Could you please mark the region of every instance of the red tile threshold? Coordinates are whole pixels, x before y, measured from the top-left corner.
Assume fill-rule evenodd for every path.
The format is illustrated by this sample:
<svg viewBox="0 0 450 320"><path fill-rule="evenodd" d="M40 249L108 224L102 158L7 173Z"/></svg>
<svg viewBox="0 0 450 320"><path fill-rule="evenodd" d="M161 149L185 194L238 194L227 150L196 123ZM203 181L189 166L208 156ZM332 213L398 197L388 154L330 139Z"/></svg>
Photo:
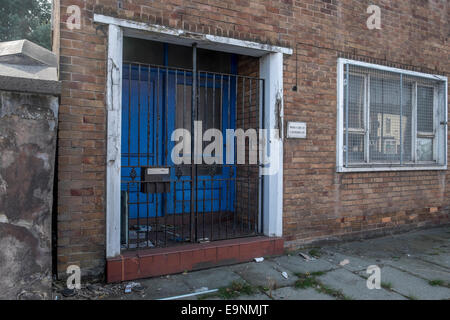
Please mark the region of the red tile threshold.
<svg viewBox="0 0 450 320"><path fill-rule="evenodd" d="M107 282L111 283L178 273L208 268L245 262L250 261L257 257L263 257L279 255L283 253L284 242L283 238L261 237L242 238L199 244L190 244L177 247L148 249L135 251L128 251L116 257L107 259Z"/></svg>

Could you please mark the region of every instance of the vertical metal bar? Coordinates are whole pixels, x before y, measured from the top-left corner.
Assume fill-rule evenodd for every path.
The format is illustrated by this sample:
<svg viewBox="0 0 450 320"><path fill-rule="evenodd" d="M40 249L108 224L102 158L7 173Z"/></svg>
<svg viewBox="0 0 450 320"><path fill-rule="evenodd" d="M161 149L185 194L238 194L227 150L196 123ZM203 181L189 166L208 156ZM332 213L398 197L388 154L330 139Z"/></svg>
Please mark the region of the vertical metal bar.
<svg viewBox="0 0 450 320"><path fill-rule="evenodd" d="M365 159L366 163L370 163L370 111L371 113L370 108L371 108L370 103L371 96L370 95L370 90L371 82L370 73L367 77L365 90L366 96L367 94L365 101L367 107L365 108L364 109L366 113L365 118Z"/></svg>
<svg viewBox="0 0 450 320"><path fill-rule="evenodd" d="M175 72L174 87L175 92L174 96L175 102L174 106L175 108L175 116L173 117L174 121L174 129L177 129L177 123L176 123L178 107L178 70L175 69L174 72ZM177 230L178 230L176 222L176 218L175 220L177 214L176 210L177 202L176 198L177 188L176 190L177 185L177 181L175 179L173 193L174 191L174 200L173 217L174 233L177 234Z"/></svg>
<svg viewBox="0 0 450 320"><path fill-rule="evenodd" d="M415 164L417 161L417 82L414 82L412 92L413 90L412 97L412 105L413 107L412 114L412 159Z"/></svg>
<svg viewBox="0 0 450 320"><path fill-rule="evenodd" d="M173 194L174 199L173 204L173 211L172 216L173 214L173 219L174 233L175 241L177 241L177 237L176 235L178 230L176 221L177 211L176 212L177 204L177 195L176 197L177 191L177 180L174 180L173 185L174 183L173 192L174 196Z"/></svg>
<svg viewBox="0 0 450 320"><path fill-rule="evenodd" d="M248 160L248 168L247 172L248 178L248 194L247 205L248 213L247 211L248 226L249 232L251 228L250 225L250 182L251 174L250 159L251 157L250 152L254 151L252 149L251 151L250 141L249 143L249 150L248 155L249 153ZM250 129L252 126L251 122L252 102L252 80L253 79L249 78L249 98L248 119L248 123Z"/></svg>
<svg viewBox="0 0 450 320"><path fill-rule="evenodd" d="M242 129L246 130L245 129L245 96L245 77L243 77L242 80L242 108L241 112L242 118Z"/></svg>
<svg viewBox="0 0 450 320"><path fill-rule="evenodd" d="M400 74L400 165L404 164L403 163L403 133L402 129L403 111L403 74Z"/></svg>
<svg viewBox="0 0 450 320"><path fill-rule="evenodd" d="M220 227L222 222L221 216L222 212L222 205L221 201L222 195L222 186L223 182L221 179L219 182L219 189L218 194L219 192L218 205L218 238L219 240L221 235L221 231Z"/></svg>
<svg viewBox="0 0 450 320"><path fill-rule="evenodd" d="M148 66L147 83L147 152L146 159L147 159L146 163L147 167L149 166L150 152L150 102L151 80L151 68L152 67ZM149 193L146 193L146 243L148 246L149 236Z"/></svg>
<svg viewBox="0 0 450 320"><path fill-rule="evenodd" d="M169 100L169 69L166 65L165 94L165 109L164 116L165 120L164 151L164 163L167 167L168 163L168 138L169 134L168 127ZM165 245L167 245L167 224L168 202L168 196L165 192L160 196L162 197L163 205L162 207L164 211L163 213L164 221L164 228L165 232L164 233Z"/></svg>
<svg viewBox="0 0 450 320"><path fill-rule="evenodd" d="M225 238L228 238L228 222L229 214L230 208L229 210L230 204L230 200L231 196L229 191L230 189L230 177L229 177L227 178L226 179L226 191L227 189L225 200L226 200L225 211L226 209L225 216Z"/></svg>
<svg viewBox="0 0 450 320"><path fill-rule="evenodd" d="M207 115L209 115L210 110L208 110L209 105L208 96L208 74L206 71L204 74L205 79L204 82L204 89L205 103L202 111L201 118L205 124L205 126L204 130L205 130L209 129L209 125L207 119ZM203 182L203 233L202 238L206 238L205 226L206 220L206 206L205 202L206 198L206 179L204 179Z"/></svg>
<svg viewBox="0 0 450 320"><path fill-rule="evenodd" d="M128 166L131 167L131 158L130 160L131 152L131 138L130 140L131 134L131 106L132 84L132 71L131 64L129 64L129 74L128 72L129 80L129 91L128 112L128 162ZM129 209L130 207L130 185L128 182L127 187L127 200L128 204L127 205ZM128 226L131 226L130 225L130 214L131 210L128 210ZM129 231L129 227L128 228L128 250L129 248L130 238Z"/></svg>
<svg viewBox="0 0 450 320"><path fill-rule="evenodd" d="M229 180L230 178L230 173L233 167L229 166L228 169L227 185L226 194L227 203L226 206L226 215L225 219L226 223L225 238L228 238L228 218L231 211L231 204L230 206L231 198L231 185ZM231 75L229 75L228 78L228 109L227 107L228 117L227 119L228 125L227 129L231 129L231 106L232 108L231 99Z"/></svg>
<svg viewBox="0 0 450 320"><path fill-rule="evenodd" d="M128 157L128 166L132 167L131 166L131 157L130 159L131 153L131 105L132 85L132 76L131 71L132 73L131 64L129 64L129 92L128 111Z"/></svg>
<svg viewBox="0 0 450 320"><path fill-rule="evenodd" d="M196 108L197 82L197 45L195 42L192 47L193 61L192 81L191 108L191 194L190 201L191 199L190 208L190 216L191 224L190 228L191 232L191 242L195 242L195 236L194 219L193 215L196 207L196 192L195 188L196 184L195 178L196 174L196 167L194 163L194 145L195 141L194 136L194 122L196 118ZM195 219L195 227L196 225L196 217Z"/></svg>
<svg viewBox="0 0 450 320"><path fill-rule="evenodd" d="M265 179L263 175L260 179L261 179L261 196L260 203L261 210L260 215L261 217L260 222L261 220L261 224L259 227L260 232L263 232L264 228L264 187ZM262 85L261 88L262 88L261 99L262 99L261 104L262 113L261 118L261 123L262 129L266 129L265 120L265 79L261 80ZM263 160L262 158L261 161Z"/></svg>
<svg viewBox="0 0 450 320"><path fill-rule="evenodd" d="M205 79L204 81L205 101L203 112L202 117L205 121L207 125L207 120L206 115L209 114L210 111L208 109L209 105L208 96L208 82L207 84L208 78L208 73L206 72L204 72ZM209 126L207 126L203 129L209 129Z"/></svg>
<svg viewBox="0 0 450 320"><path fill-rule="evenodd" d="M205 229L205 225L206 221L205 222L206 208L206 179L203 179L202 183L203 189L203 193L202 191L203 197L203 202L202 209L203 213L202 218L202 238L206 239L205 235L206 235Z"/></svg>
<svg viewBox="0 0 450 320"><path fill-rule="evenodd" d="M140 149L140 133L141 135L140 127L141 117L140 119L141 105L141 66L139 63L138 68L138 121L138 148L137 152L138 160L138 170L140 170L140 156L141 158ZM137 220L138 230L140 230L140 192L141 182L140 182L138 183L137 184ZM140 247L140 232L137 232L137 246ZM141 180L140 177L139 180Z"/></svg>
<svg viewBox="0 0 450 320"><path fill-rule="evenodd" d="M165 149L164 158L164 162L167 167L168 163L168 138L169 134L168 127L168 123L169 103L169 69L170 68L166 67L166 72L165 91L166 95L165 100L165 104L166 106L164 114L165 118L165 136L164 141L165 139L164 145Z"/></svg>
<svg viewBox="0 0 450 320"><path fill-rule="evenodd" d="M258 200L255 209L255 235L259 230L259 226L260 214L262 206L261 207L262 190L261 185L262 187L262 180L260 177L260 170L262 160L259 156L259 151L257 157L258 161L257 162L258 166L256 174L256 178L255 182L256 186L256 189L258 193ZM262 115L262 111L263 104L262 106L261 91L261 81L259 78L256 82L256 88L257 92L255 97L256 99L255 107L257 108L258 112L258 116L257 120L259 129L263 129L262 121L263 121ZM258 140L258 152L261 146ZM261 138L258 133L258 137Z"/></svg>
<svg viewBox="0 0 450 320"><path fill-rule="evenodd" d="M349 85L350 87L349 78L349 64L346 64L346 93L345 116L346 127L345 130L346 134L345 135L345 146L346 144L345 153L345 166L348 167L349 153L348 134L348 130L349 112Z"/></svg>
<svg viewBox="0 0 450 320"><path fill-rule="evenodd" d="M198 210L199 205L199 201L198 197L199 193L198 166L198 165L194 163L195 169L195 202L195 213L196 225L195 229L196 235L196 240L197 242L199 238L200 240L199 231L199 208ZM200 120L199 116L200 94L200 87L201 81L200 72L197 72L196 75L197 80L196 93L196 97L195 112L196 116L195 120L197 121ZM202 155L197 155L200 156Z"/></svg>
<svg viewBox="0 0 450 320"><path fill-rule="evenodd" d="M158 166L159 164L159 127L160 113L159 115L160 109L160 69L161 68L157 67L157 88L156 86L157 99L156 112L157 110L156 123L156 156L154 165Z"/></svg>
<svg viewBox="0 0 450 320"><path fill-rule="evenodd" d="M234 202L233 207L234 211L233 216L233 235L235 235L236 231L236 215L238 210L237 203L237 185L238 187L237 181L238 177L237 170L237 164L236 162L233 169L232 169L235 176L234 179ZM239 79L237 75L235 76L236 82L236 91L234 94L235 107L234 108L234 121L235 129L237 129L238 124L237 120L238 108L238 85ZM237 154L237 146L235 142L234 147L234 157L236 160ZM235 174L234 170L236 170Z"/></svg>
<svg viewBox="0 0 450 320"><path fill-rule="evenodd" d="M211 213L211 233L210 240L213 240L213 211L214 199L213 186L214 180L212 175L211 180L211 210L210 215Z"/></svg>
<svg viewBox="0 0 450 320"><path fill-rule="evenodd" d="M157 84L156 88L157 98L156 110L157 114L156 119L156 154L154 160L154 165L158 166L160 161L159 156L159 133L160 111L160 69L161 68L157 67ZM155 246L158 246L158 237L159 227L158 223L159 221L158 217L159 211L158 204L159 206L159 194L156 193L152 196L154 196L156 213L155 214Z"/></svg>
<svg viewBox="0 0 450 320"><path fill-rule="evenodd" d="M130 211L132 211L128 209L128 217L127 215L128 227L127 233L128 235L127 247L129 250L130 246L130 227L129 229L130 223ZM127 194L128 196L126 198L127 203L127 207L130 208L130 181L128 181L127 184Z"/></svg>
<svg viewBox="0 0 450 320"><path fill-rule="evenodd" d="M242 77L242 108L241 112L242 120L242 128L245 132L245 77ZM242 197L240 197L240 206L239 204L240 211L241 233L243 233L244 226L244 222L243 201ZM244 169L245 161L245 155L244 158L244 162L243 167L241 170L241 175L242 177L240 185L241 191L245 190L242 190L245 182L244 181L244 174L242 171L246 169ZM246 156L247 155L245 141L244 139L244 145L242 146L243 150L240 151L244 152ZM248 173L248 166L247 168L247 175Z"/></svg>
<svg viewBox="0 0 450 320"><path fill-rule="evenodd" d="M184 242L184 219L185 201L185 181L182 181L182 206L181 213L182 217L181 220L182 225L181 236Z"/></svg>

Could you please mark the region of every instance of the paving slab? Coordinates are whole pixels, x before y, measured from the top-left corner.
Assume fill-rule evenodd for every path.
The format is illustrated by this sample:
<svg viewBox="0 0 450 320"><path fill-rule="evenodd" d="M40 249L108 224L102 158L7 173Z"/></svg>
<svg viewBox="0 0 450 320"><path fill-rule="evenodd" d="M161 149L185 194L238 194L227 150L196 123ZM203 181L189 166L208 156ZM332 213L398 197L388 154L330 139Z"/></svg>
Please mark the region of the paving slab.
<svg viewBox="0 0 450 320"><path fill-rule="evenodd" d="M272 298L276 300L335 300L334 298L328 295L318 292L312 288L302 289L298 289L291 287L285 287L272 291Z"/></svg>
<svg viewBox="0 0 450 320"><path fill-rule="evenodd" d="M260 293L262 294L246 295L242 295L236 298L235 300L271 300L267 295Z"/></svg>
<svg viewBox="0 0 450 320"><path fill-rule="evenodd" d="M436 264L442 267L446 268L450 268L450 254L430 252L426 254L422 254L418 255L419 258L425 261Z"/></svg>
<svg viewBox="0 0 450 320"><path fill-rule="evenodd" d="M234 268L235 272L237 273L244 279L249 283L254 286L270 287L272 284L279 288L281 287L290 286L294 284L298 278L289 270L278 265L272 261L265 260L259 263L253 262L239 265ZM287 273L289 279L285 279L282 275L283 271Z"/></svg>
<svg viewBox="0 0 450 320"><path fill-rule="evenodd" d="M396 260L386 261L385 264L396 268L416 276L422 278L429 280L443 280L450 284L450 270L429 262L410 256L412 257L403 257Z"/></svg>
<svg viewBox="0 0 450 320"><path fill-rule="evenodd" d="M287 255L275 258L272 261L284 268L294 273L309 273L321 271L329 271L338 267L325 260L320 258L312 261L308 261L301 257L297 255Z"/></svg>
<svg viewBox="0 0 450 320"><path fill-rule="evenodd" d="M346 254L339 252L332 252L328 251L320 258L325 260L331 264L336 266L338 268L343 268L352 271L357 271L366 270L368 266L373 265L379 265L383 263L383 259L372 258L361 256L357 256ZM348 260L347 264L341 264L341 262L345 262L343 261Z"/></svg>
<svg viewBox="0 0 450 320"><path fill-rule="evenodd" d="M144 299L158 299L170 297L192 293L193 289L183 282L182 275L176 275L174 276L153 278L141 280L137 280L141 285L145 287L145 292L142 294L135 294L135 293L124 295L128 299L132 299L136 298L141 297L145 295ZM196 297L186 298L187 299L191 300L196 299Z"/></svg>
<svg viewBox="0 0 450 320"><path fill-rule="evenodd" d="M233 299L229 299L230 301L235 300L271 300L268 296L262 293L256 293L258 294L248 295L242 295ZM204 300L224 300L220 297L216 296L212 296L208 297L203 299Z"/></svg>
<svg viewBox="0 0 450 320"><path fill-rule="evenodd" d="M388 283L392 285L392 290L401 294L407 297L413 297L422 300L435 300L450 299L450 289L445 287L435 286L429 285L428 281L424 280L405 272L396 269L389 266L381 267L381 283Z"/></svg>
<svg viewBox="0 0 450 320"><path fill-rule="evenodd" d="M355 300L404 300L405 298L396 293L390 292L384 289L375 289L371 290L367 288L366 279L363 278L345 269L338 269L329 272L317 278L321 282L328 287L336 290L340 290L345 296Z"/></svg>
<svg viewBox="0 0 450 320"><path fill-rule="evenodd" d="M227 267L219 267L221 268L216 268L193 272L185 274L180 276L183 282L188 285L191 290L195 290L204 287L211 289L215 289L229 286L232 282L237 281L244 281L241 277L231 269Z"/></svg>

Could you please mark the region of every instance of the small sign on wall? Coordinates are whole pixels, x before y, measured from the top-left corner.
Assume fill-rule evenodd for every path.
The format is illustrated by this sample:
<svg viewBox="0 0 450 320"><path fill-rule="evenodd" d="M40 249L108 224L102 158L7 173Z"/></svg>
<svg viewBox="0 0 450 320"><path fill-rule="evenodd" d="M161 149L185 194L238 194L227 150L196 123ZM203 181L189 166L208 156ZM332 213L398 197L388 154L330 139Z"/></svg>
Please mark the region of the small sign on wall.
<svg viewBox="0 0 450 320"><path fill-rule="evenodd" d="M306 139L307 133L307 126L305 122L288 122L287 125L287 138Z"/></svg>

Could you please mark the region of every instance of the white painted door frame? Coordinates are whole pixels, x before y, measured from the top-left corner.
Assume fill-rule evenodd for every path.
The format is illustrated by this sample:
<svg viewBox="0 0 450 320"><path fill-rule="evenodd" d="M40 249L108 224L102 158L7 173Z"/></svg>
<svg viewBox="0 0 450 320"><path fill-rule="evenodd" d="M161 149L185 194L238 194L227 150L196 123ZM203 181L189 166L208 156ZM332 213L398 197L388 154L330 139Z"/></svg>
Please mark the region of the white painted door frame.
<svg viewBox="0 0 450 320"><path fill-rule="evenodd" d="M179 44L184 45L191 45L195 42L199 48L221 51L252 56L260 58L260 78L264 78L264 120L265 128L271 129L274 134L269 135L266 141L271 158L277 160L271 166L269 175L263 175L263 186L261 192L264 196L262 222L264 235L282 237L283 201L283 54L292 54L292 49L236 39L200 34L188 33L181 30L94 14L94 22L108 25L107 113L106 217L106 254L108 258L120 255L120 219L121 209L120 205L121 129L122 73L123 36L128 36Z"/></svg>

